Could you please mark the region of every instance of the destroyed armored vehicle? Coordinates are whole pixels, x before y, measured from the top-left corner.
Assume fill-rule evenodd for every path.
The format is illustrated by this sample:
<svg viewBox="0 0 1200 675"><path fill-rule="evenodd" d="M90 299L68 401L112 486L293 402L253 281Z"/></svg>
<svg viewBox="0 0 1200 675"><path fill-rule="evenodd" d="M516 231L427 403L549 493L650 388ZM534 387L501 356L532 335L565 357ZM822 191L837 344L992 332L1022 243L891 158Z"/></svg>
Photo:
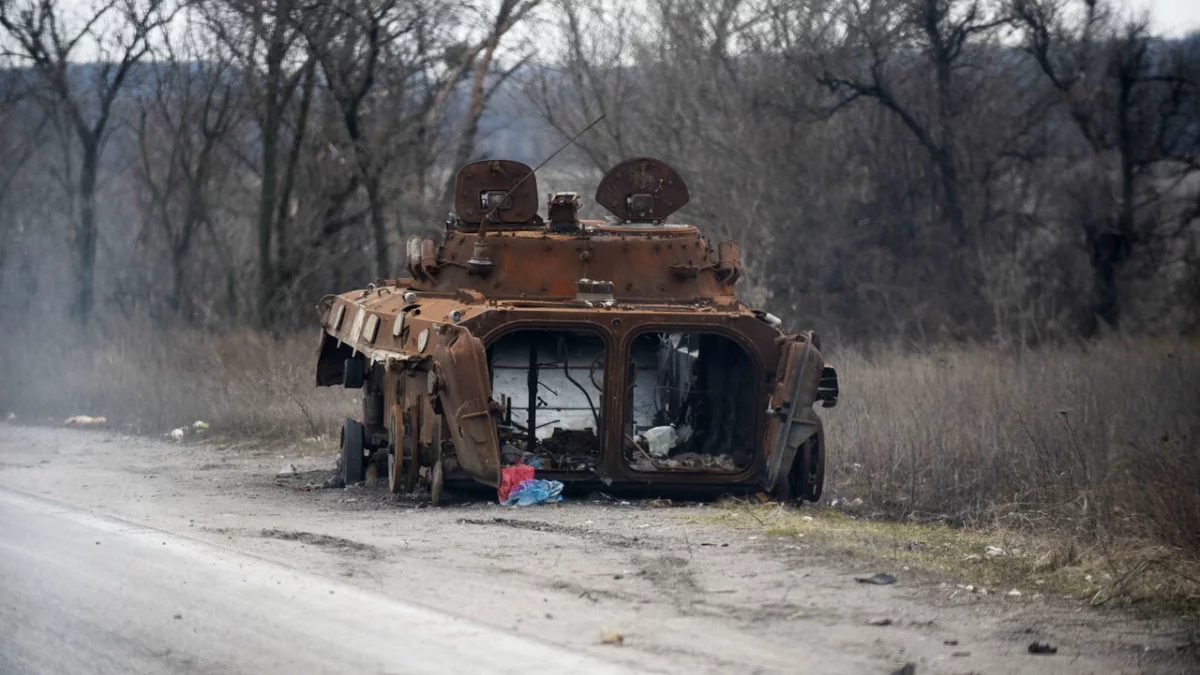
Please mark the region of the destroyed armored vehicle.
<svg viewBox="0 0 1200 675"><path fill-rule="evenodd" d="M605 220L580 220L578 193L551 193L545 218L538 214L539 194L533 169L517 161L493 160L469 164L458 173L452 214L438 240L415 237L408 242L405 278L381 280L367 288L324 298L318 308L323 331L317 366L317 384L362 389L362 421L347 419L342 432L342 467L347 483L362 481L372 463L394 492L408 492L427 484L436 504L446 484L471 482L498 487L505 466L521 463L536 466L538 477L612 492L769 492L780 500L820 498L826 452L821 421L812 406L834 406L838 395L836 372L824 363L816 333L782 333L778 317L746 307L736 296L734 285L741 273L738 244L726 241L714 247L695 227L667 220L690 199L686 184L675 170L657 159L635 158L617 165L603 177L594 199L614 216Z"/></svg>

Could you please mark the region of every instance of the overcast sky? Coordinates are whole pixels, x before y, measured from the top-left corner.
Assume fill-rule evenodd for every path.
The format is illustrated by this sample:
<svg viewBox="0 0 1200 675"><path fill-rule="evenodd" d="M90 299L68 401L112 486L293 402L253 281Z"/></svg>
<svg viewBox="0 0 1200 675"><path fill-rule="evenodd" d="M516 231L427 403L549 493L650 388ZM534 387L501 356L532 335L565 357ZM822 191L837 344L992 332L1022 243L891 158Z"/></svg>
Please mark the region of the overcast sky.
<svg viewBox="0 0 1200 675"><path fill-rule="evenodd" d="M1200 0L1140 0L1134 4L1150 10L1154 26L1156 31L1171 37L1176 37L1200 30Z"/></svg>

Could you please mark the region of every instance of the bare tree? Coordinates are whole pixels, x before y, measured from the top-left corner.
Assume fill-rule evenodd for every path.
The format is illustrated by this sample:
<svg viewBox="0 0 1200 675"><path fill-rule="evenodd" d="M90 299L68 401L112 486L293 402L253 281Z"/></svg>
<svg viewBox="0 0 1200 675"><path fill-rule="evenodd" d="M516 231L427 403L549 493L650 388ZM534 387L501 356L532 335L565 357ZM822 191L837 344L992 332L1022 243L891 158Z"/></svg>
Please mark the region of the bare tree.
<svg viewBox="0 0 1200 675"><path fill-rule="evenodd" d="M384 193L384 173L393 158L398 139L408 134L413 121L410 111L392 109L372 110L371 99L381 79L380 70L399 69L398 73L385 74L386 83L405 89L405 82L424 67L427 56L420 47L414 50L396 49L396 42L402 40L416 41L423 24L428 20L427 9L422 3L401 3L394 0L348 0L342 3L314 7L304 18L304 27L311 50L316 54L330 92L340 111L340 118L349 142L359 182L365 190L368 204L370 229L375 255L375 273L380 278L390 274L388 232L385 211L388 201ZM413 60L404 59L406 55L416 56ZM392 103L402 102L394 97Z"/></svg>
<svg viewBox="0 0 1200 675"><path fill-rule="evenodd" d="M1175 182L1179 183L1196 168L1197 132L1181 120L1196 111L1196 83L1186 71L1187 59L1172 57L1170 48L1150 35L1147 17L1123 21L1108 4L1094 0L1016 0L1012 7L1014 21L1022 30L1025 51L1032 57L1082 142L1086 159L1085 186L1080 191L1078 220L1085 240L1094 277L1093 316L1113 328L1120 324L1129 264L1150 242L1152 224L1141 222L1140 209L1150 203L1145 193L1152 175L1169 159L1182 169Z"/></svg>
<svg viewBox="0 0 1200 675"><path fill-rule="evenodd" d="M469 101L451 166L458 167L468 163L474 150L479 128L479 122L488 100L508 78L526 63L528 56L520 58L497 76L497 80L489 85L487 81L503 37L537 8L542 0L500 0L500 4L491 20L487 33L479 42L467 49L460 63L461 72L469 67L473 71ZM442 194L442 202L448 201L453 193L455 175L451 171Z"/></svg>
<svg viewBox="0 0 1200 675"><path fill-rule="evenodd" d="M34 67L56 104L63 108L81 149L81 159L77 177L79 214L75 227L76 288L75 312L84 325L91 319L94 305L94 282L98 236L96 194L100 158L108 132L113 106L135 66L149 53L154 32L169 21L170 15L165 0L108 0L95 7L81 26L71 26L70 14L57 0L8 0L0 4L0 26L15 44L15 53ZM73 67L73 61L94 55L96 63L85 69Z"/></svg>
<svg viewBox="0 0 1200 675"><path fill-rule="evenodd" d="M178 49L168 40L165 45L157 75L151 91L142 99L136 122L140 161L140 179L146 191L149 216L164 238L171 270L171 282L166 304L172 313L186 321L191 319L191 296L185 294L187 261L195 240L206 225L212 233L211 208L214 175L220 171L221 147L238 120L241 110L240 92L235 88L228 52L201 45L204 36L197 34L197 27L189 26Z"/></svg>
<svg viewBox="0 0 1200 675"><path fill-rule="evenodd" d="M255 94L251 102L259 132L258 158L249 162L259 175L259 196L256 221L258 251L258 315L261 326L269 326L273 320L272 307L277 299L279 281L276 271L278 257L289 255L286 222L300 149L307 129L316 59L305 47L296 14L298 6L295 0L211 0L202 7L209 28L230 50L244 79L244 90ZM290 152L281 167L282 148L288 111L298 92L300 96L297 120L292 128Z"/></svg>

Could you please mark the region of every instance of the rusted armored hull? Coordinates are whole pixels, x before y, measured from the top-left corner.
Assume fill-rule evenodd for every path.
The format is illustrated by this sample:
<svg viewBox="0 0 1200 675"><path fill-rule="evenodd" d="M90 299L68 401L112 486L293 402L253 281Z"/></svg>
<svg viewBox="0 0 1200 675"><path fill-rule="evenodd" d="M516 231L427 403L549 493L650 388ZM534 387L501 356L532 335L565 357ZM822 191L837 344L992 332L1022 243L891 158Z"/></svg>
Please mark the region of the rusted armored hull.
<svg viewBox="0 0 1200 675"><path fill-rule="evenodd" d="M508 186L509 209L525 220L517 223L451 222L441 243L416 238L409 244L407 266L412 277L383 281L376 287L326 298L319 307L323 332L317 371L317 384L364 388L362 433L349 426L349 481L357 477L358 453L386 464L393 491L411 490L423 476L438 495L443 481L467 477L485 485L498 486L503 465L521 461L542 467L538 475L571 484L596 482L615 487L767 489L782 497L819 498L823 475L823 434L812 404L836 402L836 376L823 360L814 334L782 334L774 317L745 307L732 291L740 269L736 244L713 247L692 226L564 220L563 211L578 199L551 196L549 224L531 213L528 203L511 204L530 177L523 165L496 162L472 165L459 176L459 214L487 206L489 195ZM620 187L608 183L607 199L619 201Z"/></svg>

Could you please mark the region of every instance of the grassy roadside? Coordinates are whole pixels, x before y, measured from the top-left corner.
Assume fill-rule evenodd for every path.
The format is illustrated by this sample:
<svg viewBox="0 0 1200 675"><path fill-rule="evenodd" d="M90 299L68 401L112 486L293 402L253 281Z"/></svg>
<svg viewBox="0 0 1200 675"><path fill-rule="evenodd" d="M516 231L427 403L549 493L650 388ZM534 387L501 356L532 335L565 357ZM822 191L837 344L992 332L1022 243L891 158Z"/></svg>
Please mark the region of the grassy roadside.
<svg viewBox="0 0 1200 675"><path fill-rule="evenodd" d="M1167 614L1200 622L1200 558L1148 541L1125 538L1084 544L1070 533L1041 531L1025 532L1005 529L953 527L942 522L889 521L868 519L830 507L792 507L775 504L752 504L728 499L712 515L695 518L699 522L764 535L781 546L830 550L885 563L883 570L900 576L905 570L933 574L966 593L997 594L1018 599L1035 599L1041 596L1074 598L1095 605L1121 606L1153 614Z"/></svg>

